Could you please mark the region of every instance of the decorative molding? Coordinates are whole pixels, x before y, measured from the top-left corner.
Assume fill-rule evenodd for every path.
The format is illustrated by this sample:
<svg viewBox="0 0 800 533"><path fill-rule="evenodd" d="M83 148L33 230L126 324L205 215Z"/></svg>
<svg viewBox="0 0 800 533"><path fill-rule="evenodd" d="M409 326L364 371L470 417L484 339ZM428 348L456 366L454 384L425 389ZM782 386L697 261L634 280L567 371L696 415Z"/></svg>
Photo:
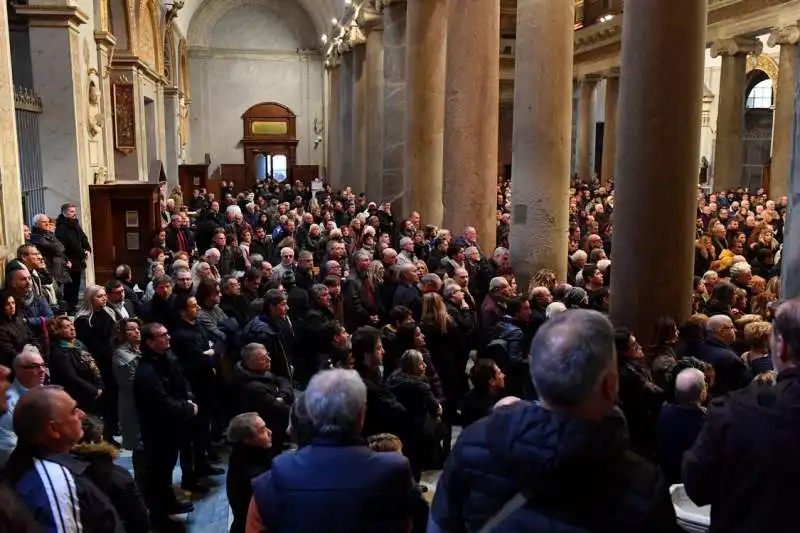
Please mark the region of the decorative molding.
<svg viewBox="0 0 800 533"><path fill-rule="evenodd" d="M612 20L605 22L589 26L575 31L574 42L574 55L578 55L612 44L621 42L622 28L622 17L614 17Z"/></svg>
<svg viewBox="0 0 800 533"><path fill-rule="evenodd" d="M612 67L601 74L603 78L609 79L610 78L619 78L620 76L620 67Z"/></svg>
<svg viewBox="0 0 800 533"><path fill-rule="evenodd" d="M710 11L723 8L733 4L740 2L742 0L708 0L708 10Z"/></svg>
<svg viewBox="0 0 800 533"><path fill-rule="evenodd" d="M77 30L79 26L89 21L89 16L77 6L51 5L20 5L15 8L16 15L27 17L29 25L33 27L55 27L72 28Z"/></svg>
<svg viewBox="0 0 800 533"><path fill-rule="evenodd" d="M373 0L368 0L359 7L356 19L358 25L367 35L373 31L382 31L383 27L382 4Z"/></svg>
<svg viewBox="0 0 800 533"><path fill-rule="evenodd" d="M767 45L770 47L789 45L796 45L800 40L800 28L797 23L792 25L774 28L768 39Z"/></svg>
<svg viewBox="0 0 800 533"><path fill-rule="evenodd" d="M760 54L763 49L763 43L758 39L747 37L734 37L716 41L711 45L710 53L713 58L720 56L727 56L747 54Z"/></svg>
<svg viewBox="0 0 800 533"><path fill-rule="evenodd" d="M352 21L350 29L348 33L348 44L351 49L358 45L362 45L366 43L366 35L364 31L358 24L356 21Z"/></svg>
<svg viewBox="0 0 800 533"><path fill-rule="evenodd" d="M25 111L37 113L42 113L42 99L30 89L19 87L14 87L14 105L15 109Z"/></svg>
<svg viewBox="0 0 800 533"><path fill-rule="evenodd" d="M773 101L777 96L777 89L779 82L779 66L775 59L765 54L749 54L747 60L746 72L749 73L754 70L759 70L765 73L773 81Z"/></svg>

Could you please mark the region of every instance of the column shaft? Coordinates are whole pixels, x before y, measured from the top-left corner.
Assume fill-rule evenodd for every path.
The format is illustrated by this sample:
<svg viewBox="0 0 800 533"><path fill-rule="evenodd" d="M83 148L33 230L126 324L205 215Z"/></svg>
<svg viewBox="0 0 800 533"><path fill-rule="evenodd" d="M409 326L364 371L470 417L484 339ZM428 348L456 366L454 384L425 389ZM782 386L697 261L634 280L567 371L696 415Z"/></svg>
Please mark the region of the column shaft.
<svg viewBox="0 0 800 533"><path fill-rule="evenodd" d="M713 185L715 190L728 190L742 186L743 164L743 147L744 91L746 79L746 63L747 53L761 50L761 41L743 38L733 38L715 42L711 49L712 57L722 56L722 61L719 97L716 147L714 159L714 178Z"/></svg>
<svg viewBox="0 0 800 533"><path fill-rule="evenodd" d="M328 125L327 127L328 135L327 143L328 155L327 180L337 189L341 188L342 184L342 157L340 145L341 115L341 93L340 66L337 64L330 67L328 71L329 100L328 113Z"/></svg>
<svg viewBox="0 0 800 533"><path fill-rule="evenodd" d="M0 128L4 133L0 138L0 173L2 180L0 187L0 219L2 244L9 253L13 253L23 242L23 218L21 198L20 168L15 109L14 87L12 77L9 28L7 9L7 4L3 1L0 7ZM0 275L4 279L4 271Z"/></svg>
<svg viewBox="0 0 800 533"><path fill-rule="evenodd" d="M769 46L780 45L779 74L775 106L772 145L772 152L771 177L769 189L770 196L774 198L787 195L788 191L791 168L792 132L794 125L794 105L797 86L798 64L798 48L797 44L800 39L800 27L796 24L791 26L775 29L769 39Z"/></svg>
<svg viewBox="0 0 800 533"><path fill-rule="evenodd" d="M579 118L578 125L579 129L577 143L578 141L577 153L578 163L577 168L578 176L585 181L590 181L593 176L593 167L591 159L595 129L593 98L595 88L598 81L597 77L587 77L580 82L580 93L578 105Z"/></svg>
<svg viewBox="0 0 800 533"><path fill-rule="evenodd" d="M110 49L116 45L116 39L106 31L95 32L95 41L97 45L97 55L99 78L99 82L101 86L101 108L104 125L102 136L103 153L108 180L114 180L116 176L115 164L113 119L111 85L111 76L107 75L110 64Z"/></svg>
<svg viewBox="0 0 800 533"><path fill-rule="evenodd" d="M572 93L572 62L574 14L574 2L554 2L550 0L517 0L517 27L512 166L513 196L511 246L514 267L520 286L526 289L530 276L542 267L553 270L563 280L567 271L568 197L569 193Z"/></svg>
<svg viewBox="0 0 800 533"><path fill-rule="evenodd" d="M384 67L383 30L379 28L374 28L367 34L366 53L367 91L367 121L366 186L365 191L369 201L381 202L383 195L383 182L382 178L383 160L383 117Z"/></svg>
<svg viewBox="0 0 800 533"><path fill-rule="evenodd" d="M426 224L441 225L443 216L442 192L443 182L443 164L445 109L445 75L447 55L446 43L447 29L447 0L409 0L408 7L406 72L408 77L407 98L407 136L404 179L404 187L409 193L412 209L417 210Z"/></svg>
<svg viewBox="0 0 800 533"><path fill-rule="evenodd" d="M406 206L411 204L405 201L406 192L403 183L405 142L406 138L406 50L407 6L405 0L390 0L384 2L383 20L384 30L384 119L383 142L383 200L393 202L393 212L406 214Z"/></svg>
<svg viewBox="0 0 800 533"><path fill-rule="evenodd" d="M603 140L603 147L601 177L603 183L607 183L609 179L613 178L615 173L615 162L617 146L618 96L619 97L619 74L611 74L606 78L605 113L605 122Z"/></svg>
<svg viewBox="0 0 800 533"><path fill-rule="evenodd" d="M649 344L656 319L664 315L672 316L679 323L688 317L691 310L692 279L693 275L696 180L700 135L698 121L701 111L705 47L706 5L704 1L687 3L677 10L673 0L652 0L626 4L622 42L622 61L625 76L621 78L619 118L613 260L611 315L614 324L631 328L644 346ZM665 225L660 217L654 215L662 209L665 197L670 199L670 223ZM675 46L674 35L681 35L681 46Z"/></svg>
<svg viewBox="0 0 800 533"><path fill-rule="evenodd" d="M484 252L491 253L496 240L496 199L499 105L499 23L500 7L499 0L461 0L448 2L447 53L446 75L443 200L444 204L444 226L459 235L468 224L478 230L478 238Z"/></svg>
<svg viewBox="0 0 800 533"><path fill-rule="evenodd" d="M346 52L342 57L340 68L340 103L339 128L340 165L341 171L340 178L342 187L353 185L355 164L354 155L354 130L353 126L354 108L353 74L354 68L354 56L352 52Z"/></svg>
<svg viewBox="0 0 800 533"><path fill-rule="evenodd" d="M353 60L353 158L353 174L349 183L352 187L354 193L358 194L365 191L366 183L367 137L367 80L366 57L366 45L360 44L354 47L352 52Z"/></svg>

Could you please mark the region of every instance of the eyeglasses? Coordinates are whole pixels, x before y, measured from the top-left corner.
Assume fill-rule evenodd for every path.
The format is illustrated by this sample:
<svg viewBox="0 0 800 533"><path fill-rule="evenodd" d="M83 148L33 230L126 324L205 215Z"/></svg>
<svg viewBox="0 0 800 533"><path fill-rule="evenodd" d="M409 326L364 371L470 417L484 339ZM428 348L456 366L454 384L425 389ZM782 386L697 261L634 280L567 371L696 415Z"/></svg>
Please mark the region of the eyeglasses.
<svg viewBox="0 0 800 533"><path fill-rule="evenodd" d="M28 370L45 369L46 369L46 364L42 363L41 364L33 363L32 364L24 365L20 365L20 368Z"/></svg>

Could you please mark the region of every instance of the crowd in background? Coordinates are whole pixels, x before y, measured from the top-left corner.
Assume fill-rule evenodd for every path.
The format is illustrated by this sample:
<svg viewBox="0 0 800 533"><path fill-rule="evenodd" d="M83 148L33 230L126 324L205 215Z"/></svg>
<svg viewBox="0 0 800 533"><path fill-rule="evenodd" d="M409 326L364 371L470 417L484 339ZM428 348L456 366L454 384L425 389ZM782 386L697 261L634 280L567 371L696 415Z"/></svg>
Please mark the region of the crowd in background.
<svg viewBox="0 0 800 533"><path fill-rule="evenodd" d="M266 182L241 192L223 181L220 199L203 189L162 191L163 225L140 265L119 265L108 283L80 288L91 245L79 224L75 205L64 205L56 221L40 213L7 268L0 323L0 364L11 369L7 403L0 419L0 462L5 486L14 489L42 527L72 521L88 531L144 531L177 527L173 516L194 509L172 489L173 469L180 464L182 490L199 498L211 489L206 479L225 473L235 531L474 531L502 518L498 531L527 531L553 521L593 531L671 531L676 525L666 486L683 482L696 503L712 503L717 523L741 524L717 451L724 446L740 451L763 433L731 434L732 403L750 424L756 404L792 421L790 369L800 354L797 308L791 301L779 312L781 243L788 201L740 191L698 195L693 314L685 324L663 316L653 327L653 345L642 347L633 332L609 323L614 200L613 185L575 181L570 192L569 266L566 274L545 270L531 273L529 287L518 287L509 250L511 183L498 181L496 249L484 249L474 227L444 229L426 223L415 210L397 219L390 204L320 184ZM423 471L445 468L429 516L420 481ZM133 477L113 463L120 447L133 451ZM58 493L77 501L71 508L55 505ZM741 526L715 526L711 531L759 531ZM792 443L793 430L769 438ZM466 428L453 449L453 427ZM767 464L747 464L751 472L764 473Z"/></svg>

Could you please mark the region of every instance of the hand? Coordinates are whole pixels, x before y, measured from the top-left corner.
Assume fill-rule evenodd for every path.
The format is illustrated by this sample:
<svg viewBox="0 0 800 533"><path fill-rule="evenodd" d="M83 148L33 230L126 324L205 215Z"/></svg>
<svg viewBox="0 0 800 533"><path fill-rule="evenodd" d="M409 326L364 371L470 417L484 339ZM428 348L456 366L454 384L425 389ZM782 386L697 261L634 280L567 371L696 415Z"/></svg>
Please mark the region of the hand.
<svg viewBox="0 0 800 533"><path fill-rule="evenodd" d="M441 404L438 404L437 409L437 417L441 417L443 410L442 412L442 408Z"/></svg>
<svg viewBox="0 0 800 533"><path fill-rule="evenodd" d="M96 394L95 399L99 398L103 393L103 391L102 389L98 389Z"/></svg>
<svg viewBox="0 0 800 533"><path fill-rule="evenodd" d="M198 406L193 401L189 400L188 402L191 407L192 407L193 411L193 415L196 415L198 412Z"/></svg>
<svg viewBox="0 0 800 533"><path fill-rule="evenodd" d="M466 310L470 309L469 305L466 300L463 300L461 306L462 310Z"/></svg>
<svg viewBox="0 0 800 533"><path fill-rule="evenodd" d="M67 268L71 268L72 264L71 261L67 260L66 262L66 266Z"/></svg>
<svg viewBox="0 0 800 533"><path fill-rule="evenodd" d="M214 350L213 349L209 349L203 352L203 354L207 356L214 356L215 354Z"/></svg>

